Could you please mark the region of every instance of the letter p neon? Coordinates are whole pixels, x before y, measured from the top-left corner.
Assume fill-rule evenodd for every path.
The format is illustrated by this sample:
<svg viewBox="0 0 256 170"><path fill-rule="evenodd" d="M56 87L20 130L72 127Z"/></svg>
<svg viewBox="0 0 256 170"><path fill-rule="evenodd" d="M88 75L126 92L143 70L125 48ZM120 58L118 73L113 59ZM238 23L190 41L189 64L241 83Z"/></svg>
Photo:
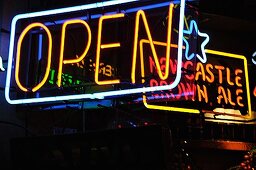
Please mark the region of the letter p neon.
<svg viewBox="0 0 256 170"><path fill-rule="evenodd" d="M90 47L91 43L92 36L91 34L91 30L89 26L85 21L81 20L77 19L79 20L69 20L64 23L62 27L61 43L60 50L59 66L57 80L58 78L57 83L58 87L62 86L61 85L61 78L63 66L63 64L72 64L77 63L83 60L85 57ZM63 60L64 51L65 43L65 37L67 25L71 25L69 24L82 24L86 29L88 34L88 38L86 47L82 55L75 59Z"/></svg>

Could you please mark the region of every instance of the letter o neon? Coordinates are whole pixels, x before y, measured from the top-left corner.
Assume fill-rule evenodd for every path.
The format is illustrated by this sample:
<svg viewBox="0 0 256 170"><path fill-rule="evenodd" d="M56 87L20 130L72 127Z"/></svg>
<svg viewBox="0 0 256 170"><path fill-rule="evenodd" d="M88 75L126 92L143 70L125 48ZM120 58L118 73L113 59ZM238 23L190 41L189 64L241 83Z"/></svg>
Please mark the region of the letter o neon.
<svg viewBox="0 0 256 170"><path fill-rule="evenodd" d="M28 32L30 30L33 28L37 27L41 27L42 28L46 31L48 38L49 45L48 50L48 58L45 75L44 76L42 80L39 84L32 88L32 92L34 92L41 88L45 83L46 82L49 75L51 62L52 43L52 38L51 34L49 30L44 24L40 23L33 23L29 25L23 30L23 31L20 36L18 40L17 47L16 61L15 68L15 80L18 86L22 91L27 92L29 90L22 85L21 84L19 79L20 55L21 48L22 42L25 36Z"/></svg>

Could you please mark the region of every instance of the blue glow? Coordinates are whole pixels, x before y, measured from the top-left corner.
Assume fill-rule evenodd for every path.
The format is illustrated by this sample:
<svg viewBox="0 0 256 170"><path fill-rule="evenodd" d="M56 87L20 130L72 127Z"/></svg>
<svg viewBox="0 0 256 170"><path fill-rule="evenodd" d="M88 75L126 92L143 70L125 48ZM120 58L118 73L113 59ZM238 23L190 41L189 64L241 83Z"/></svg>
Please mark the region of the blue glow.
<svg viewBox="0 0 256 170"><path fill-rule="evenodd" d="M83 106L83 108L90 109L95 109L102 108L98 106L100 105L106 107L112 107L112 102L113 104L112 100L92 100L94 101L90 100L92 101L84 101L82 102Z"/></svg>
<svg viewBox="0 0 256 170"><path fill-rule="evenodd" d="M139 10L147 10L163 7L169 6L170 2L164 2L166 3L161 3L152 5L148 5L140 7L127 9L128 10L123 10L120 12L128 14L129 13L137 12ZM53 22L55 23L51 22L46 22L45 25L48 26L58 24L62 24L66 21L68 20L66 19L64 20L58 20ZM101 14L94 14L96 15L91 15L91 19L97 19L101 17L103 15ZM76 18L71 18L73 19L77 19L86 20L84 21L88 20L88 17L87 16L82 16L84 17ZM108 13L104 13L104 15L116 14L118 12L106 12ZM175 1L173 2L174 4L181 3L179 1Z"/></svg>
<svg viewBox="0 0 256 170"><path fill-rule="evenodd" d="M16 15L12 20L11 27L10 42L9 49L8 64L6 80L5 93L5 97L8 103L13 104L29 103L33 103L38 102L36 101L32 101L36 99L12 100L10 98L10 91L11 75L12 63L14 48L15 37L16 29L16 24L18 20L23 19L36 17L41 16L45 16L71 12L84 10L102 7L114 5L127 3L136 1L138 0L111 0L113 1L106 2L102 2L90 4L79 6L64 8L51 10L36 12ZM45 98L37 98L38 101L39 102L55 101L53 97L49 97ZM86 95L85 97L91 98Z"/></svg>
<svg viewBox="0 0 256 170"><path fill-rule="evenodd" d="M44 25L49 26L62 24L68 20L69 19L64 19L66 20L59 20L52 22L45 22ZM96 19L101 17L103 15L99 14L94 14L96 15L91 15L91 19ZM86 20L84 21L88 20L88 17L84 16L82 17L76 18L72 18L73 21L73 19L77 19ZM118 12L108 12L110 13L105 13L105 15L115 14Z"/></svg>
<svg viewBox="0 0 256 170"><path fill-rule="evenodd" d="M194 95L194 92L183 92L185 93L177 94L172 94L173 97L162 96L158 95L160 96L147 96L147 99L148 101L153 100L158 100L158 101L162 99L170 99L174 98L175 101L175 97L177 97L190 96ZM143 98L139 98L133 101L138 102L144 101L143 100Z"/></svg>
<svg viewBox="0 0 256 170"><path fill-rule="evenodd" d="M50 106L42 109L45 110L53 110L64 109L68 108L77 109L81 109L81 105L79 104L66 104L62 105Z"/></svg>
<svg viewBox="0 0 256 170"><path fill-rule="evenodd" d="M164 2L166 3L161 3L157 4L144 6L135 8L127 9L128 10L124 10L121 12L128 13L137 12L139 10L146 10L158 8L168 6L170 5L170 2ZM181 3L179 2L175 1L172 3Z"/></svg>
<svg viewBox="0 0 256 170"><path fill-rule="evenodd" d="M184 41L186 45L185 56L187 60L191 60L192 59L196 56L202 63L206 63L207 59L205 51L205 47L208 43L210 38L209 37L206 33L201 33L198 28L197 24L195 20L191 20L190 25L190 26L189 30L184 30L184 34L190 35L193 34L193 30L194 31L200 36L205 38L206 39L202 42L201 46L201 50L202 56L201 56L198 54L193 53L189 55L188 56L189 51L189 47L190 47L188 42L183 36L183 41Z"/></svg>
<svg viewBox="0 0 256 170"><path fill-rule="evenodd" d="M43 36L41 33L39 36L38 50L38 60L41 60L42 56L42 48L43 40Z"/></svg>
<svg viewBox="0 0 256 170"><path fill-rule="evenodd" d="M133 127L137 127L137 125L130 121L127 122Z"/></svg>
<svg viewBox="0 0 256 170"><path fill-rule="evenodd" d="M114 5L131 2L138 0L114 0L112 1L104 2L85 5L79 6L52 10L37 12L25 14L20 14L15 16L12 21L11 28L10 43L9 50L8 65L6 81L5 92L5 97L8 103L13 104L19 104L34 103L47 102L68 100L91 99L103 99L106 97L116 96L123 95L141 93L151 92L155 91L168 90L172 89L176 87L180 81L181 77L182 56L183 36L184 21L185 5L185 0L181 0L180 9L179 27L178 46L177 69L177 75L173 83L169 85L160 86L152 87L146 87L131 89L112 91L105 92L101 92L89 94L70 95L64 96L46 97L40 98L18 99L14 100L10 99L10 91L11 75L13 56L15 40L16 24L19 19L31 18L41 16L45 16L71 12L102 7L110 5Z"/></svg>
<svg viewBox="0 0 256 170"><path fill-rule="evenodd" d="M137 1L139 0L110 0L112 1L100 2L89 4L77 6L64 8L50 10L37 12L30 13L17 15L16 17L19 19L38 17L43 16L54 15L59 14L72 12L85 10L99 8L116 5L121 4L123 4Z"/></svg>
<svg viewBox="0 0 256 170"><path fill-rule="evenodd" d="M41 34L39 34L38 41L39 41L38 44L38 60L39 62L42 58L42 49L43 39L43 35ZM40 95L37 91L36 96L37 99L38 97L39 99Z"/></svg>
<svg viewBox="0 0 256 170"><path fill-rule="evenodd" d="M169 6L170 2L163 2L165 3L161 3L152 5L148 5L135 8L131 8L126 10L123 10L120 12L128 14L129 13L137 12L139 10L147 10L159 8ZM53 22L55 23L51 22L46 22L45 25L48 26L58 24L62 24L66 21L68 20L66 19L64 20L58 20ZM103 15L101 14L94 14L96 15L91 15L91 19L97 19L101 17ZM74 19L88 20L88 19L87 15L82 17L76 18L71 18ZM104 15L116 14L118 12L107 12L109 13L104 13ZM175 4L179 4L181 2L179 1L174 1L171 3ZM189 0L192 1L194 0Z"/></svg>

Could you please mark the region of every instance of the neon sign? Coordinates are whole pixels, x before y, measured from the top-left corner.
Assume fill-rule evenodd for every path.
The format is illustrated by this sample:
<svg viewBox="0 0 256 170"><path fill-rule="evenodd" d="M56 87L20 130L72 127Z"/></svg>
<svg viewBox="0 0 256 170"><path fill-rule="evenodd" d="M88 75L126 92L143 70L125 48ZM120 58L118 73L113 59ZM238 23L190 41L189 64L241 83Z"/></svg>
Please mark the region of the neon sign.
<svg viewBox="0 0 256 170"><path fill-rule="evenodd" d="M3 61L1 55L0 57L0 70L4 72L5 70L5 68L3 66Z"/></svg>
<svg viewBox="0 0 256 170"><path fill-rule="evenodd" d="M137 9L135 12L135 23L133 36L132 49L132 59L130 81L132 84L136 84L137 74L136 61L143 51L140 45L142 41L140 35L141 29L145 30L145 37L147 38L150 45L153 56L158 68L158 74L161 79L165 80L169 75L169 59L172 48L175 44L171 42L172 38L173 22L174 17L178 18L177 28L178 26L177 45L177 71L173 82L167 85L151 87L142 87L138 86L134 88L129 88L107 91L79 94L72 94L59 96L22 98L14 99L10 98L10 87L13 86L12 77L15 77L15 83L18 89L24 93L32 94L40 91L44 86L51 73L51 68L53 57L52 51L56 50L53 42L54 36L50 27L46 24L37 21L26 26L19 37L18 42L15 42L16 34L16 27L18 23L25 19L36 19L36 17L44 17L68 14L72 12L80 12L97 8L105 7L132 2L131 0L118 0L114 1L111 1L80 6L32 13L18 15L13 18L11 30L8 65L5 93L6 100L11 104L17 104L34 103L66 100L89 99L103 99L109 97L131 94L151 92L154 91L169 90L175 88L181 80L181 71L183 48L183 34L184 22L185 0L181 0L177 16L173 11L174 5L171 3L165 3L159 6L154 6L155 8L169 6L168 23L166 37L166 41L162 42L158 41L158 43L163 43L166 47L166 61L165 70L162 74L160 67L155 46L156 41L154 40L145 11ZM109 56L104 56L103 53L113 50L117 50L121 48L126 48L120 41L115 41L105 42L104 36L105 24L117 21L125 21L125 10L121 10L121 12L109 12L105 15L99 15L97 36L98 37L93 37L91 25L86 21L80 18L68 19L64 19L61 28L60 51L58 57L57 87L61 87L62 81L63 67L69 65L74 65L86 59L93 42L96 38L96 59L94 81L99 85L121 84L122 80L118 78L109 78L105 80L101 80L100 75L100 65L104 57L111 57ZM32 85L26 85L26 81L22 79L21 72L23 68L19 65L23 62L22 57L22 47L26 45L24 42L28 35L33 32L41 32L38 34L45 36L44 40L47 47L47 52L41 77L37 78L36 83L32 83ZM84 50L79 55L69 56L68 59L64 57L66 45L67 47L66 41L69 27L74 27L78 25L84 29L85 41ZM12 68L14 64L14 74L13 76ZM15 63L12 62L14 58Z"/></svg>
<svg viewBox="0 0 256 170"><path fill-rule="evenodd" d="M191 84L182 82L178 85L177 92L178 95L174 95L173 91L165 91L161 93L153 93L150 95L148 94L143 96L143 102L146 107L150 109L164 110L173 111L193 113L200 113L200 110L180 107L175 107L170 104L170 106L165 106L157 104L151 104L153 100L160 102L161 98L169 101L176 100L182 100L181 97L183 97L185 101L197 101L201 103L205 103L206 108L217 107L218 105L223 108L227 107L231 108L242 109L242 114L249 118L251 115L251 104L249 82L247 63L245 56L234 54L228 53L207 49L206 48L205 52L208 56L212 56L219 57L224 57L228 60L235 59L237 63L241 62L241 67L237 64L236 68L230 66L234 65L222 65L221 62L217 64L197 62L194 67L192 61L185 61L183 64L184 69L187 70L195 67L195 74L184 74L184 80L195 80L196 84ZM163 84L168 84L169 82L154 79L150 79L150 86L157 86ZM150 70L155 67L155 63L150 60L149 63ZM172 64L172 67L175 67L175 64ZM211 61L214 61L214 57ZM199 108L201 109L205 107Z"/></svg>
<svg viewBox="0 0 256 170"><path fill-rule="evenodd" d="M200 32L195 21L191 20L189 28L187 25L187 30L184 30L184 35L189 35L190 37L193 33L192 39L197 39L198 36L203 39L200 50L195 52L191 51L190 44L187 39L190 39L184 36L183 40L185 43L185 56L187 60L182 63L183 70L181 83L174 89L159 92L145 93L141 99L146 107L150 109L164 110L171 111L193 113L200 113L203 107L198 109L193 105L186 103L186 109L181 105L173 104L173 101L190 101L202 103L210 109L215 107L230 108L241 110L241 113L248 118L251 116L251 103L249 83L247 61L245 57L241 55L234 54L213 50L205 49L206 44L208 43L210 38L207 34ZM141 68L143 67L142 76L155 74L158 70L157 66L150 54L145 54L149 56L148 66L143 60ZM236 64L228 65L216 62L212 64L212 58L209 63L206 56L213 56L217 58L217 60L224 60L219 57L225 58L236 63L241 63L240 65ZM151 78L148 82L152 87L165 85L171 83L173 80L167 80ZM174 75L176 71L175 60L170 60L170 70ZM147 40L143 40L141 43L141 49L142 49L149 45ZM190 61L196 57L199 62L195 63ZM145 65L149 68L148 72L144 74ZM158 59L162 61L166 59L162 57ZM166 44L156 44L163 47Z"/></svg>
<svg viewBox="0 0 256 170"><path fill-rule="evenodd" d="M184 30L184 34L186 35L190 35L194 32L193 31L201 37L204 37L205 39L201 44L201 50L200 50L202 54L202 55L197 54L193 53L189 55L188 52L189 54L189 44L185 37L184 39L183 37L183 39L186 45L185 56L187 60L190 60L194 58L195 55L202 63L206 63L207 59L205 52L205 47L209 41L210 38L209 37L206 33L203 33L199 31L196 21L192 20L190 23L190 25L189 30Z"/></svg>

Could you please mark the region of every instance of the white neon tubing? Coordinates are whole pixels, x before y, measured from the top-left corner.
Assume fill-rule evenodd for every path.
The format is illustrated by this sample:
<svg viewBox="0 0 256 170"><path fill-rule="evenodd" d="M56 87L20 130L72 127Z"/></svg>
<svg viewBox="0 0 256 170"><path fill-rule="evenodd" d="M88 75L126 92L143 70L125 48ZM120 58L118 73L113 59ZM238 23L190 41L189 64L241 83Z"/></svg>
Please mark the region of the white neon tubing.
<svg viewBox="0 0 256 170"><path fill-rule="evenodd" d="M179 27L178 44L178 50L177 69L177 73L176 73L177 75L174 81L171 85L173 86L169 88L172 89L177 86L181 79L181 73L182 61L183 39L184 22L185 8L185 0L181 0L180 9Z"/></svg>
<svg viewBox="0 0 256 170"><path fill-rule="evenodd" d="M59 14L63 13L67 13L76 11L85 10L96 8L104 7L114 5L127 3L136 1L138 0L114 0L106 2L101 2L90 4L72 7L58 9L43 11L16 15L12 20L11 28L10 41L9 49L8 64L6 80L5 95L5 97L8 103L12 104L12 100L10 98L10 87L11 77L12 61L14 48L15 34L16 28L16 24L19 19L34 18L32 17L45 16ZM16 103L14 104L18 104L20 103ZM16 101L15 99L13 102ZM28 103L30 103L29 100Z"/></svg>
<svg viewBox="0 0 256 170"><path fill-rule="evenodd" d="M256 51L255 51L252 56L252 61L255 66L256 64L256 60L255 62L254 57L256 57Z"/></svg>
<svg viewBox="0 0 256 170"><path fill-rule="evenodd" d="M5 70L3 66L3 61L1 55L0 58L0 70L4 72Z"/></svg>
<svg viewBox="0 0 256 170"><path fill-rule="evenodd" d="M15 100L10 99L10 85L11 77L12 61L14 48L15 28L16 24L19 19L31 18L32 17L51 15L76 11L95 8L113 5L124 3L132 2L138 0L117 0L111 1L91 4L73 7L59 9L46 11L37 12L25 14L20 14L15 16L12 21L11 28L10 43L9 50L8 65L6 81L5 93L5 97L8 103L13 104L17 104L38 103L43 102L60 101L67 100L90 99L103 99L106 97L122 95L131 94L150 92L157 91L174 89L180 81L181 77L182 56L183 36L184 20L185 6L185 0L181 0L180 9L179 27L178 46L177 69L177 75L174 81L171 85L160 86L154 87L147 87L131 89L113 91L93 93L91 94L67 95L68 96L45 97L41 98L17 99Z"/></svg>
<svg viewBox="0 0 256 170"><path fill-rule="evenodd" d="M162 7L169 6L170 4L170 2L164 2L166 3L161 3L153 5L148 5L140 7L132 8L126 10L122 10L121 12L126 14L136 12L140 10L148 10ZM48 26L56 24L62 24L67 20L59 20L52 22L47 22L43 24L47 26ZM91 15L90 18L92 19L96 19L101 17L103 15L101 14L94 14L96 15ZM84 17L72 18L73 19L77 19L86 20L89 18L86 16L82 16ZM104 13L104 15L116 14L118 12L106 12L108 13ZM175 1L171 3L177 4L178 2L179 1Z"/></svg>

